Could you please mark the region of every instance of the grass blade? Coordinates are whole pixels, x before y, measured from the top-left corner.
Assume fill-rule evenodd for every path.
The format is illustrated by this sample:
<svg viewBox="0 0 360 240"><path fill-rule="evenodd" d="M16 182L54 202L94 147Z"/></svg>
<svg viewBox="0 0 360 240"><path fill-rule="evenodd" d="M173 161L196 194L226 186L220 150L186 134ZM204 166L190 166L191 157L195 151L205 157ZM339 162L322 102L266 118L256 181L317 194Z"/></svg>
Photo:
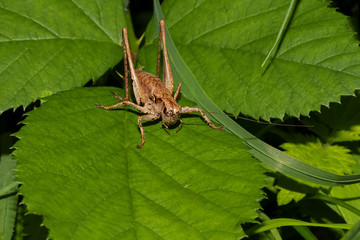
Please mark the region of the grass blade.
<svg viewBox="0 0 360 240"><path fill-rule="evenodd" d="M321 227L331 228L346 229L351 229L352 225L350 224L332 224L314 223L302 221L294 219L282 218L278 218L280 219L274 219L262 222L262 226L257 226L251 229L248 233L252 235L253 234L255 234L270 230L274 228L282 227L287 226L300 226Z"/></svg>

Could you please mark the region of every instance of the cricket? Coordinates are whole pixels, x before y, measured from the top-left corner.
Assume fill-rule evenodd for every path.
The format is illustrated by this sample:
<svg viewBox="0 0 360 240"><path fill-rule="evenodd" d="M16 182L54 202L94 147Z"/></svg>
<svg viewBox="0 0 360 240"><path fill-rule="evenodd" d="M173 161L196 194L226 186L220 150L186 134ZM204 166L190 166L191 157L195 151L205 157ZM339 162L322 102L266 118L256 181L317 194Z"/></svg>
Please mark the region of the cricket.
<svg viewBox="0 0 360 240"><path fill-rule="evenodd" d="M156 76L150 73L143 71L142 68L136 69L134 67L132 56L128 40L127 28L122 29L123 50L124 58L124 74L123 78L125 82L125 98L120 97L117 93L113 92L115 97L121 102L111 106L103 106L96 103L97 107L107 110L109 110L123 106L130 106L145 114L138 117L138 124L141 135L141 144L136 146L140 149L142 148L145 142L144 130L141 122L148 119L153 121L161 118L162 122L162 126L169 130L169 126L173 125L179 122L178 130L182 126L181 114L197 112L201 114L203 118L212 129L223 129L223 126L215 126L206 115L202 109L195 107L191 107L187 106L183 107L178 104L177 100L180 94L181 84L179 83L174 94L173 95L174 88L173 77L167 51L165 33L165 21L161 19L160 24L159 41L157 61L157 74ZM132 82L132 87L136 102L136 103L129 101L129 88L128 81L129 69ZM163 66L163 81L160 80L159 75L161 51L161 46L162 44Z"/></svg>

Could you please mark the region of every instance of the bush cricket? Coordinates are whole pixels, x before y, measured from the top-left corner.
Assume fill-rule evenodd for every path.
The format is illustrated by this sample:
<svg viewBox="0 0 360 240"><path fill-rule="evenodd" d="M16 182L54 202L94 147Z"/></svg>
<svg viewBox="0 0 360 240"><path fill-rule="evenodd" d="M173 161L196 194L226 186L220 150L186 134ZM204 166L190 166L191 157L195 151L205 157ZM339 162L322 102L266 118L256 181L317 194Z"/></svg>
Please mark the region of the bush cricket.
<svg viewBox="0 0 360 240"><path fill-rule="evenodd" d="M205 114L203 110L199 108L186 106L182 107L177 103L177 99L179 96L181 84L179 83L173 96L173 77L168 57L165 35L165 21L161 19L160 24L159 42L157 64L157 76L146 72L141 69L135 69L133 64L132 57L128 40L127 29L125 28L122 29L124 60L124 70L125 92L125 98L122 98L114 92L115 97L121 101L113 106L103 106L97 103L96 105L100 108L108 110L127 105L133 107L146 115L138 116L138 123L141 135L141 144L136 146L141 149L145 142L144 132L141 120L156 120L160 118L162 119L162 126L168 129L169 126L179 122L179 128L181 127L182 121L180 117L181 113L199 112L211 128L216 129L221 129L225 128L221 126L219 127L215 126ZM136 103L129 101L129 89L128 82L129 68L132 81L132 85ZM159 75L161 48L161 42L163 47L163 81L160 80Z"/></svg>

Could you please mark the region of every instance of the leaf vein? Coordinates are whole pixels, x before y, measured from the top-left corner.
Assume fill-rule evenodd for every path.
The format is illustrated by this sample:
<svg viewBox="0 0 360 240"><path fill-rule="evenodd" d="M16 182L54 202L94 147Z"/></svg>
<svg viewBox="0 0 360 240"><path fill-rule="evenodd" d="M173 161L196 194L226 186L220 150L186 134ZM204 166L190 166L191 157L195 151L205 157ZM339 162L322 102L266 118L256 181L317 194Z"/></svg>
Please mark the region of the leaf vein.
<svg viewBox="0 0 360 240"><path fill-rule="evenodd" d="M242 18L236 19L234 20L221 25L203 32L197 36L190 40L190 43L202 37L207 34L215 31L225 27L234 23L236 23L253 18L257 17L261 15L266 14L271 12L276 11L282 8L287 7L287 5L283 5L276 8L271 9L267 9L266 11L259 12L255 14L246 16ZM276 34L275 32L274 34Z"/></svg>
<svg viewBox="0 0 360 240"><path fill-rule="evenodd" d="M160 207L165 211L166 211L177 219L182 222L186 225L191 227L192 228L197 232L202 235L202 233L199 229L187 222L183 219L168 208L167 208L159 203L154 201L154 200L150 198L142 193L135 189L134 191L135 191L142 196L151 202Z"/></svg>
<svg viewBox="0 0 360 240"><path fill-rule="evenodd" d="M92 17L92 16L85 12L85 9L84 9L75 2L75 0L70 0L70 2L72 2L78 9L82 11L82 13L98 27L111 41L115 42L115 40L111 38L111 36L109 32L107 32L105 28Z"/></svg>
<svg viewBox="0 0 360 240"><path fill-rule="evenodd" d="M5 105L9 104L15 98L16 98L23 89L25 91L29 88L25 88L30 81L31 80L38 74L48 66L51 61L57 56L59 55L59 53L63 51L64 47L64 46L61 48L52 55L45 64L44 64L31 76L25 79L24 84L23 82L21 86L14 95L10 97Z"/></svg>
<svg viewBox="0 0 360 240"><path fill-rule="evenodd" d="M2 9L16 15L18 15L38 25L52 34L58 37L60 36L54 31L52 30L51 29L40 22L35 20L35 19L29 17L18 12L13 11L2 6L1 5L0 9Z"/></svg>

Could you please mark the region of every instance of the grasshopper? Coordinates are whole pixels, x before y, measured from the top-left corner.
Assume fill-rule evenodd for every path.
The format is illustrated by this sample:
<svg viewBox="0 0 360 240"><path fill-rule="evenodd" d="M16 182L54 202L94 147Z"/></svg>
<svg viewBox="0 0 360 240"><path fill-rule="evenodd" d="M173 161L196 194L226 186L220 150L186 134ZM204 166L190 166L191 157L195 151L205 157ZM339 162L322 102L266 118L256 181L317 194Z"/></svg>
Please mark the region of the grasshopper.
<svg viewBox="0 0 360 240"><path fill-rule="evenodd" d="M143 127L141 122L144 120L156 120L160 118L162 119L162 126L169 130L169 126L180 122L179 129L180 129L182 122L180 115L183 113L199 112L211 128L216 129L221 129L225 128L221 126L219 127L215 126L205 114L203 110L199 108L186 106L182 108L177 102L180 92L181 84L179 83L173 96L172 93L174 88L173 83L173 77L167 51L165 35L165 21L161 19L160 24L159 43L157 65L157 76L143 71L142 68L136 70L134 67L128 40L127 28L122 29L124 60L124 70L125 92L125 98L120 97L119 95L114 92L115 97L121 102L111 106L103 106L97 103L96 105L100 108L108 110L123 106L130 106L147 115L138 116L138 123L141 135L141 144L136 146L140 149L145 144L145 139ZM132 81L132 85L136 103L129 101L129 90L128 81L129 69ZM163 49L163 82L160 80L159 75L161 44L162 43Z"/></svg>

